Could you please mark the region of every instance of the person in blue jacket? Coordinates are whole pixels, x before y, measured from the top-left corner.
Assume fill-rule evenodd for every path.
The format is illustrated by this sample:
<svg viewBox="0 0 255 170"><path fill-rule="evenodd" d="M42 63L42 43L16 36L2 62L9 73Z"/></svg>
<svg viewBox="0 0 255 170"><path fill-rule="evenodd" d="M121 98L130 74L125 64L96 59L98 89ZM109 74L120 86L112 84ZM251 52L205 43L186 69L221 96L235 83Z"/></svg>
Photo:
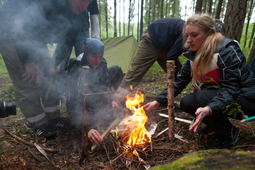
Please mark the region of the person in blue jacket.
<svg viewBox="0 0 255 170"><path fill-rule="evenodd" d="M194 124L189 127L190 131L198 132L198 128L202 121L207 125L207 128L215 132L215 138L206 142L205 146L209 148L226 148L237 143L238 138L237 130L231 123L228 118L229 117L239 119L243 118L242 112L250 117L255 115L255 77L246 61L246 59L239 45L236 41L226 38L222 34L216 30L219 25L215 25L215 21L211 16L204 14L197 14L187 19L187 20L184 26L184 34L189 50L183 55L188 59L178 74L175 81L174 92L174 96L177 96L191 81L192 85L198 90L182 98L180 105L182 110L192 115L196 118ZM148 112L162 104L167 102L167 89L165 89L155 100L144 105L144 109Z"/></svg>

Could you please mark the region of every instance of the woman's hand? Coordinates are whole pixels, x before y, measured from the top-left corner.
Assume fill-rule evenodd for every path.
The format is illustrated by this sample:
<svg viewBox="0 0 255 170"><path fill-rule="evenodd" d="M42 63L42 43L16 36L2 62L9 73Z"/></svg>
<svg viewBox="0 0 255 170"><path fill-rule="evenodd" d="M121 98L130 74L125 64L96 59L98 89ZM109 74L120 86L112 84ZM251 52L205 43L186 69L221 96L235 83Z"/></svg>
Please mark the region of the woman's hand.
<svg viewBox="0 0 255 170"><path fill-rule="evenodd" d="M144 105L143 108L144 109L146 113L148 113L152 110L156 108L161 104L155 100L155 101L150 102Z"/></svg>
<svg viewBox="0 0 255 170"><path fill-rule="evenodd" d="M101 136L97 130L93 129L91 129L88 133L88 137L92 143L98 145L99 146L103 141L102 137Z"/></svg>
<svg viewBox="0 0 255 170"><path fill-rule="evenodd" d="M25 73L20 77L22 77L24 81L28 81L29 84L35 82L37 85L39 81L39 70L35 63L36 62L32 62L30 63L26 63L25 66Z"/></svg>
<svg viewBox="0 0 255 170"><path fill-rule="evenodd" d="M202 90L201 89L199 86L195 86L193 90L193 93L195 93Z"/></svg>
<svg viewBox="0 0 255 170"><path fill-rule="evenodd" d="M112 109L118 108L119 110L120 108L119 104L115 101L112 101Z"/></svg>
<svg viewBox="0 0 255 170"><path fill-rule="evenodd" d="M200 107L200 109L199 107L195 113L196 115L196 120L193 125L192 124L189 128L189 131L193 131L192 130L195 132L197 131L198 127L202 121L206 116L210 116L211 114L210 108L208 107Z"/></svg>

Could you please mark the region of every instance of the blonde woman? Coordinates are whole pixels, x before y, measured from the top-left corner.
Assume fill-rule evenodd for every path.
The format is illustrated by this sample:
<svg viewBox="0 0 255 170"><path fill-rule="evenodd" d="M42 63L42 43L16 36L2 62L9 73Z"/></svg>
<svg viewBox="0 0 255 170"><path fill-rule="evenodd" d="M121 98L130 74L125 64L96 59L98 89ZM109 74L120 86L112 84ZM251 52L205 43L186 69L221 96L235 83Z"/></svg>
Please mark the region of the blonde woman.
<svg viewBox="0 0 255 170"><path fill-rule="evenodd" d="M236 129L231 123L227 117L230 116L238 119L242 119L242 115L238 109L238 106L241 106L242 111L249 116L255 116L255 77L246 61L245 57L237 42L224 37L221 33L217 31L221 26L215 23L214 19L210 16L206 14L198 14L188 18L184 26L183 33L186 38L186 43L189 47L189 50L184 54L187 60L178 74L175 83L175 96L177 96L191 80L193 86L197 87L199 90L184 97L181 101L180 106L185 111L196 117L195 123L188 128L191 131L197 132L199 126L202 121L207 125L207 128L215 132L215 138L206 142L205 146L211 148L226 148L236 143L238 139ZM147 113L167 101L167 90L164 90L155 100L143 106ZM230 112L230 108L235 112Z"/></svg>

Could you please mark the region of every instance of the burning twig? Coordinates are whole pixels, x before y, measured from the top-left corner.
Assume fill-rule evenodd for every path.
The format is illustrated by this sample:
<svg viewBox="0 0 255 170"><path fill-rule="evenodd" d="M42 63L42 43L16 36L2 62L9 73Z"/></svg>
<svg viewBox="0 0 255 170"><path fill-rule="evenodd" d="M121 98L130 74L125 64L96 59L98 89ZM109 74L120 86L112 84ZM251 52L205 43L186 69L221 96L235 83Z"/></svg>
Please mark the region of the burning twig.
<svg viewBox="0 0 255 170"><path fill-rule="evenodd" d="M175 61L173 60L169 60L171 61L167 61L167 79L168 95L168 106L169 122L169 138L170 140L174 140L174 126L173 122L174 122L173 118L173 114L174 98L174 82L175 76L174 78L175 70Z"/></svg>
<svg viewBox="0 0 255 170"><path fill-rule="evenodd" d="M28 142L13 134L8 131L7 129L3 128L3 129L6 133L14 138L20 142L22 142L22 143L32 147L34 147L36 146L32 143ZM46 151L51 152L57 152L57 150L56 149L48 148L42 146L40 147Z"/></svg>

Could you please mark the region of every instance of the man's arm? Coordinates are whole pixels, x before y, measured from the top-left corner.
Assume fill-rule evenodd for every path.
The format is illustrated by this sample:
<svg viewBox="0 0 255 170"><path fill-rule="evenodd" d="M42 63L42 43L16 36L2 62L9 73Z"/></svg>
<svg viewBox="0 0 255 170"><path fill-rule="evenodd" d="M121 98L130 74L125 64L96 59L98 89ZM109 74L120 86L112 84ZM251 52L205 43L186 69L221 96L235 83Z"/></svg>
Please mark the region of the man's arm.
<svg viewBox="0 0 255 170"><path fill-rule="evenodd" d="M94 14L96 15L90 15L91 27L91 37L94 38L100 39L99 32L99 24L98 15Z"/></svg>

